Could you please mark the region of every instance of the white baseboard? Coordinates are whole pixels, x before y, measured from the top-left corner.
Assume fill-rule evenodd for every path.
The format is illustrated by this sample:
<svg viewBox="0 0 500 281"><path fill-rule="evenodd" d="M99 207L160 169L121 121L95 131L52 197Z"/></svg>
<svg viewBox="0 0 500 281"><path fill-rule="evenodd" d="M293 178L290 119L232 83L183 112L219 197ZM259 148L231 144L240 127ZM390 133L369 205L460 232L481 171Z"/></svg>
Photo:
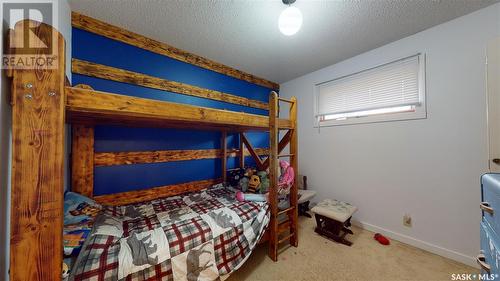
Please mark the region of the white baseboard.
<svg viewBox="0 0 500 281"><path fill-rule="evenodd" d="M480 268L479 267L474 258L455 251L438 246L409 236L391 231L368 223L357 221L352 221L353 225L357 226L364 229L374 232L380 233L392 239L424 250L447 258L457 261L476 268Z"/></svg>

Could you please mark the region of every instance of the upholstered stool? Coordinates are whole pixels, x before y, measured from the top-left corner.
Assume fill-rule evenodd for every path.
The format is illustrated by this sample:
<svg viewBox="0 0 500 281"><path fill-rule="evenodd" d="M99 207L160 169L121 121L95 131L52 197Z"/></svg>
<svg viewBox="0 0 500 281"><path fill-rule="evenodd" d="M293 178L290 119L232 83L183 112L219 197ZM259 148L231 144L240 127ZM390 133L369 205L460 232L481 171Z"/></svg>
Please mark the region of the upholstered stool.
<svg viewBox="0 0 500 281"><path fill-rule="evenodd" d="M345 245L351 246L353 243L345 239L345 235L354 233L350 229L351 223L350 221L353 213L357 211L357 207L351 205L351 204L333 199L326 199L314 207L311 210L315 215L317 226L315 230L318 234L323 235Z"/></svg>

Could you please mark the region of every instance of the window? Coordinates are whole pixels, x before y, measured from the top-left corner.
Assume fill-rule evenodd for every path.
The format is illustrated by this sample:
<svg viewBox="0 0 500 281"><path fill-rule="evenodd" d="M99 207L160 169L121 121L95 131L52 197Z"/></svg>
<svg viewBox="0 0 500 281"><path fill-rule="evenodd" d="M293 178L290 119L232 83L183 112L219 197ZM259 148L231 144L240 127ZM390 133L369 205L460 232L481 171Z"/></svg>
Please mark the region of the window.
<svg viewBox="0 0 500 281"><path fill-rule="evenodd" d="M424 56L420 54L392 62L353 74L315 85L315 125L324 126L402 120L426 118L425 99L425 69Z"/></svg>

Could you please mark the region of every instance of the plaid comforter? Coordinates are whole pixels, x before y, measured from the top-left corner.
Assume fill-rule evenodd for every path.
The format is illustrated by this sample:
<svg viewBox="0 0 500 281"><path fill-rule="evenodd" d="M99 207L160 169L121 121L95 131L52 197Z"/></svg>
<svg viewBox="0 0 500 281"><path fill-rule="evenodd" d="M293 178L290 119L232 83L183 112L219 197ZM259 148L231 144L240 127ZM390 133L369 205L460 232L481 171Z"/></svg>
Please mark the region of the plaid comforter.
<svg viewBox="0 0 500 281"><path fill-rule="evenodd" d="M70 280L216 280L223 279L242 265L248 257L262 236L269 221L268 205L263 202L237 202L234 189L218 185L203 191L190 193L179 196L163 198L138 204L114 207L106 206L96 218L92 232L84 244L71 272Z"/></svg>

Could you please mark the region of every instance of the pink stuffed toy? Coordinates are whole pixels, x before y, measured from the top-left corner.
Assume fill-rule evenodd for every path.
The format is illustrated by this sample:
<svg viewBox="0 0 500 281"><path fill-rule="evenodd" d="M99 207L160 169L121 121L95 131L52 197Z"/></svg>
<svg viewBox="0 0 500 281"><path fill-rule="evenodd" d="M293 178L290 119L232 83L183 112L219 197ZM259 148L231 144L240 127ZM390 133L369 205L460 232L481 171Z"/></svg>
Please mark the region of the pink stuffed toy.
<svg viewBox="0 0 500 281"><path fill-rule="evenodd" d="M289 193L289 191L291 187L294 183L294 170L287 161L281 160L280 159L279 163L281 170L281 175L279 179L278 188L278 194L284 194Z"/></svg>

